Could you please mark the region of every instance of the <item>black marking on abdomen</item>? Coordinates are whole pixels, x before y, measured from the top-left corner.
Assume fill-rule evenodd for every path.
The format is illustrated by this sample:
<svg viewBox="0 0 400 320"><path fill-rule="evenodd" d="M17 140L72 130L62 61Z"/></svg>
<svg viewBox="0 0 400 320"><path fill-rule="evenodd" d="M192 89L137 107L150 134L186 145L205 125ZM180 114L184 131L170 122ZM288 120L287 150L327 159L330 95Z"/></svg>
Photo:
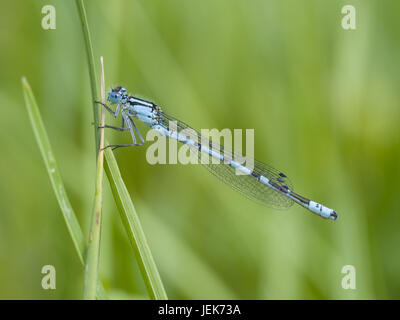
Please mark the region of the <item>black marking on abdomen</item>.
<svg viewBox="0 0 400 320"><path fill-rule="evenodd" d="M252 170L251 175L259 180L260 178L260 174L259 174L254 171L253 172Z"/></svg>
<svg viewBox="0 0 400 320"><path fill-rule="evenodd" d="M288 194L288 188L286 186L282 186L276 183L271 180L270 179L270 184L275 188L285 194Z"/></svg>
<svg viewBox="0 0 400 320"><path fill-rule="evenodd" d="M290 193L291 195L292 196L301 202L307 205L309 204L310 200L297 194L293 192Z"/></svg>

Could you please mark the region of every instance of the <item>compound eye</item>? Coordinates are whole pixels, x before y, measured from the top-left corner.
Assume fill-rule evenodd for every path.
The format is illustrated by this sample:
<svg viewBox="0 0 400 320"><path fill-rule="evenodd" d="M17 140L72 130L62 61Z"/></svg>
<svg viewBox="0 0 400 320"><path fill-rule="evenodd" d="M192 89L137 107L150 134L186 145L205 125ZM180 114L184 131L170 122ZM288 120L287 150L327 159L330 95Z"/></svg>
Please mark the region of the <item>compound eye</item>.
<svg viewBox="0 0 400 320"><path fill-rule="evenodd" d="M114 92L111 94L112 99L115 101L117 101L119 97L119 94Z"/></svg>

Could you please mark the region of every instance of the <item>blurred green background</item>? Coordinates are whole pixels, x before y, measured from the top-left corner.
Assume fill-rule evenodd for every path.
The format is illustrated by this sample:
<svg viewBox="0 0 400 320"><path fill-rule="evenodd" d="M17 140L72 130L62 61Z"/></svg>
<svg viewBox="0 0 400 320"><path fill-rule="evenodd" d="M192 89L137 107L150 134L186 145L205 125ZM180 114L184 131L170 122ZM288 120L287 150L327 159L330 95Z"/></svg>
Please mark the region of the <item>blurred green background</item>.
<svg viewBox="0 0 400 320"><path fill-rule="evenodd" d="M107 86L124 85L130 93L157 103L169 113L197 128L255 128L255 157L280 169L290 177L297 192L335 209L340 214L337 222L320 219L297 205L286 211L275 211L252 202L214 178L200 165L151 165L146 162L146 147L117 150L115 154L141 220L169 297L177 299L378 299L400 297L400 259L398 247L400 242L399 165L400 155L399 110L400 3L396 1L366 1L279 0L263 1L220 0L186 1L182 0L85 1L96 61L104 55ZM3 1L0 23L0 146L0 299L49 299L82 298L83 272L60 211L26 113L20 79L26 75L36 96L69 195L83 229L87 236L94 192L95 164L92 110L86 54L74 1ZM146 290L106 181L100 273L106 288L112 298L147 298ZM341 8L349 3L356 7L357 31L345 31L341 26ZM43 290L41 268L47 264L55 265L57 290ZM43 30L41 8L49 3L56 7L56 30ZM356 267L356 290L344 290L341 284L345 264ZM129 143L128 135L106 131L111 142ZM148 129L138 124L144 134Z"/></svg>

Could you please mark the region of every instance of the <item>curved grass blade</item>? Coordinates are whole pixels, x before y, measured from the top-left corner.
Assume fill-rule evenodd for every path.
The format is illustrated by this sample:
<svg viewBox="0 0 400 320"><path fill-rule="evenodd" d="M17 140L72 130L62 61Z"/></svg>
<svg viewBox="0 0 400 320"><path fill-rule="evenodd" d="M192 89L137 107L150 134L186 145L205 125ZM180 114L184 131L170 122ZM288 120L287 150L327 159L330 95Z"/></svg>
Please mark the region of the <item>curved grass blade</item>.
<svg viewBox="0 0 400 320"><path fill-rule="evenodd" d="M104 151L105 157L105 169L113 194L116 203L120 213L121 218L134 251L142 276L151 299L168 299L157 268L154 261L138 216L136 212L127 189L123 181L115 158L109 147ZM82 0L76 0L76 3L81 22L85 43L89 69L90 80L92 95L92 102L97 100L95 67L93 51L85 8ZM96 143L96 150L98 153L100 138L98 129L98 106L94 104L93 112L94 112L95 135ZM105 142L106 146L109 143Z"/></svg>
<svg viewBox="0 0 400 320"><path fill-rule="evenodd" d="M117 205L122 221L135 254L143 278L148 292L151 299L164 300L168 299L156 265L149 247L141 224L128 191L123 181L114 155L110 148L106 148L105 151L106 164L105 169L112 191L114 199ZM109 145L106 141L105 144Z"/></svg>
<svg viewBox="0 0 400 320"><path fill-rule="evenodd" d="M47 170L54 191L63 215L66 224L74 245L79 258L82 264L84 263L85 243L82 231L68 197L59 171L56 162L45 127L42 120L39 109L29 84L25 77L22 79L23 91L26 105L29 117L34 133L37 142ZM107 299L107 297L104 289L100 282L98 282L96 295L98 299Z"/></svg>

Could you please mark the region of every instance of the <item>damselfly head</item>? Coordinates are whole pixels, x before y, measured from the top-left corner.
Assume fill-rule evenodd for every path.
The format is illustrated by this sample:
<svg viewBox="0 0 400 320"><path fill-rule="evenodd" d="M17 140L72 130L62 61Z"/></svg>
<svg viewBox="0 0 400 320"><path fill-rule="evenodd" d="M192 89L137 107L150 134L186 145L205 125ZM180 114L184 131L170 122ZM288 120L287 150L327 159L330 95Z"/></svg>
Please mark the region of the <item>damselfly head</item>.
<svg viewBox="0 0 400 320"><path fill-rule="evenodd" d="M124 87L118 86L114 88L108 93L107 100L114 104L115 103L119 103L126 95L126 90Z"/></svg>

